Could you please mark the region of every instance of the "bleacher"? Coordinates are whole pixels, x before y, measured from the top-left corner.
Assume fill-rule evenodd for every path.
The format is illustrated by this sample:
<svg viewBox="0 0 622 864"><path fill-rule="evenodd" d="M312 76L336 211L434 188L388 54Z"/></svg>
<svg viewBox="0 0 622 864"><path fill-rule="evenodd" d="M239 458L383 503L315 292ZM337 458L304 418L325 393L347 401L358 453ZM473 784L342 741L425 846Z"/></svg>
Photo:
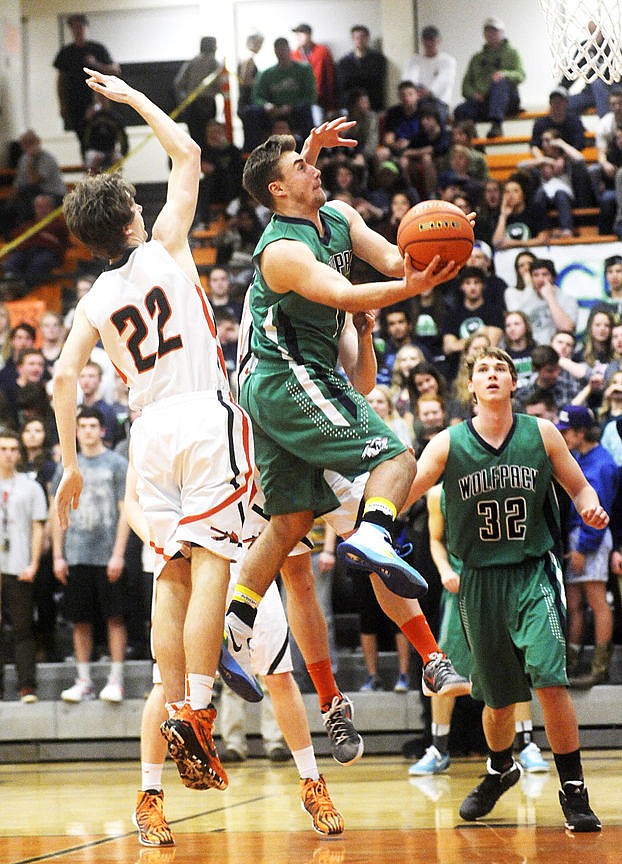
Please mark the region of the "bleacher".
<svg viewBox="0 0 622 864"><path fill-rule="evenodd" d="M518 115L506 121L505 125L512 133L496 138L477 137L473 140L472 145L484 151L491 176L502 182L517 170L519 163L530 158L529 143L533 121L545 115L544 111L521 111ZM37 287L29 296L41 300L53 311L61 311L63 291L72 286L78 271L91 257L88 249L73 238L63 266L54 271L49 280ZM206 288L208 271L217 261L216 237L225 225L222 215L207 226L193 230L190 239L193 256L203 284ZM575 220L575 237L554 239L554 244L569 245L575 242L590 243L618 242L616 235L598 235L598 207L585 207L572 209ZM69 189L83 172L82 165L65 165L60 167ZM9 193L15 171L8 168L0 168L0 198ZM587 128L586 138L589 143L583 152L588 165L597 161L597 151L595 146L593 129ZM586 117L593 122L597 119L593 113ZM550 211L555 225L555 211ZM159 184L141 184L146 187Z"/></svg>
<svg viewBox="0 0 622 864"><path fill-rule="evenodd" d="M0 763L100 759L138 759L141 714L145 698L151 687L151 663L147 661L125 661L125 700L118 705L96 701L68 704L59 699L60 691L72 683L75 669L74 663L38 664L38 703L24 705L17 698L17 686L14 666L7 664L5 678L5 701L0 701ZM415 690L399 695L392 691L360 693L359 688L366 676L362 652L346 648L339 651L337 677L340 685L353 701L357 728L364 737L366 753L400 753L405 742L424 733L423 697ZM610 670L610 681L587 691L571 691L579 720L583 748L622 747L622 729L619 712L622 677L622 646L616 645ZM329 755L328 742L318 709L317 697L305 679L298 675L316 752L320 755ZM260 713L258 704L248 704L249 747L252 755L261 755ZM397 669L397 658L395 652L380 652L379 671L387 686L391 686ZM536 742L547 749L540 706L534 697L532 709ZM100 689L105 683L110 663L99 661L92 664L94 684ZM589 663L591 650L585 649L585 663Z"/></svg>

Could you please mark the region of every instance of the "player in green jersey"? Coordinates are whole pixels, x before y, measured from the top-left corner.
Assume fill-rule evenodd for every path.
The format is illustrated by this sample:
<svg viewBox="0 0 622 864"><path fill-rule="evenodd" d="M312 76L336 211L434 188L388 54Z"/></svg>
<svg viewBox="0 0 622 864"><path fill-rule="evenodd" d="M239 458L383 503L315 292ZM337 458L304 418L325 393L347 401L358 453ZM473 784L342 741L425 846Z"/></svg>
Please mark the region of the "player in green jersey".
<svg viewBox="0 0 622 864"><path fill-rule="evenodd" d="M560 566L555 555L559 517L550 479L556 478L568 493L585 524L602 530L609 518L555 426L547 420L512 414L512 396L516 388L517 374L511 358L500 349L490 348L469 360L469 389L479 406L477 416L434 437L423 452L411 493L413 500L421 496L443 475L446 506L448 547L464 561L460 587L460 614L471 652L473 696L484 700L483 725L490 752L485 779L463 801L459 814L466 820L478 819L491 811L500 796L518 781L521 769L512 757L515 703L529 700L532 684L542 706L544 724L562 786L559 795L567 829L579 832L598 831L602 826L591 809L583 780L576 715L567 688L565 664L565 604Z"/></svg>
<svg viewBox="0 0 622 864"><path fill-rule="evenodd" d="M321 147L354 144L339 134L350 126L332 122L313 131L302 152L297 154L292 136L273 136L251 153L244 170L244 186L255 199L275 211L254 253L255 274L248 294L252 319L251 360L240 387L240 400L251 414L256 458L270 522L249 552L225 620L229 647L239 660L250 638L257 606L293 546L309 531L315 517L336 508L338 501L323 476L327 467L351 480L367 472L362 522L346 546L351 563L378 574L391 591L411 599L421 595L428 588L419 574L398 555L391 542L391 529L405 499L416 470L415 459L354 388L335 369L341 337L347 317L411 297L450 278L457 270L452 261L443 267L438 255L421 273L401 257L398 248L369 228L355 210L342 202L326 203L319 170L313 167ZM289 603L304 611L308 642L317 641L319 632L309 614L309 590L303 580L290 580ZM351 708L338 693L331 702L321 700L325 723L336 719L340 739L351 728ZM371 264L391 280L352 286L348 278L353 253ZM436 652L438 663L429 684L444 690L449 678L466 686L440 652ZM319 695L329 676L328 660L313 664L313 680ZM336 705L338 714L330 714L331 705Z"/></svg>

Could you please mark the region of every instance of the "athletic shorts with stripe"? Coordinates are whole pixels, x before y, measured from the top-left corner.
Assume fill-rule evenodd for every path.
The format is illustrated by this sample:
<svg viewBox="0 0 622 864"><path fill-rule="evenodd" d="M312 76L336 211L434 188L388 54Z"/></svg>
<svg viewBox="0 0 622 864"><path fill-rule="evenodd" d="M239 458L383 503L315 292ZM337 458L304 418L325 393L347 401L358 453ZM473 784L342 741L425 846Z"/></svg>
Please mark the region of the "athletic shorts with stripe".
<svg viewBox="0 0 622 864"><path fill-rule="evenodd" d="M450 592L443 588L441 599L441 620L438 637L438 644L442 651L447 654L458 674L468 679L471 672L471 653L464 632L460 618L458 593Z"/></svg>
<svg viewBox="0 0 622 864"><path fill-rule="evenodd" d="M260 471L267 512L274 515L305 511L322 515L338 506L338 500L324 477L324 469L330 469L351 480L404 451L406 447L370 407L364 397L353 389L339 373L292 364L283 371L283 364L258 363L243 384L239 400L252 418L256 461Z"/></svg>
<svg viewBox="0 0 622 864"><path fill-rule="evenodd" d="M236 560L242 552L243 525L252 487L253 467L253 445L250 419L227 392L215 391L180 395L155 402L145 408L131 427L131 458L137 474L137 494L150 530L150 541L156 552L156 578L168 559L177 553L183 541L193 543L229 560Z"/></svg>
<svg viewBox="0 0 622 864"><path fill-rule="evenodd" d="M519 565L473 569L464 566L461 576L459 599L460 614L472 656L471 667L472 697L495 709L531 699L530 684L536 689L553 686L566 686L565 598L560 565L554 555L549 553L542 558L529 560Z"/></svg>

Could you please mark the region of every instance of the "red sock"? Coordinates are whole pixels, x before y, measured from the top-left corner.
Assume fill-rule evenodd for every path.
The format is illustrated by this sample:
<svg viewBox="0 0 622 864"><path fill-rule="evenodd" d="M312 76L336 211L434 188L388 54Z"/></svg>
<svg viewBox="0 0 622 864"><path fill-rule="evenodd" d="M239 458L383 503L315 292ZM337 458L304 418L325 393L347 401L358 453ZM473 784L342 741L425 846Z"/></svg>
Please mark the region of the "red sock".
<svg viewBox="0 0 622 864"><path fill-rule="evenodd" d="M317 693L322 713L330 708L333 698L340 695L332 670L330 658L316 662L307 665L307 669Z"/></svg>
<svg viewBox="0 0 622 864"><path fill-rule="evenodd" d="M429 660L432 653L442 653L430 628L425 616L421 613L404 623L400 628L409 641L420 655L425 666Z"/></svg>

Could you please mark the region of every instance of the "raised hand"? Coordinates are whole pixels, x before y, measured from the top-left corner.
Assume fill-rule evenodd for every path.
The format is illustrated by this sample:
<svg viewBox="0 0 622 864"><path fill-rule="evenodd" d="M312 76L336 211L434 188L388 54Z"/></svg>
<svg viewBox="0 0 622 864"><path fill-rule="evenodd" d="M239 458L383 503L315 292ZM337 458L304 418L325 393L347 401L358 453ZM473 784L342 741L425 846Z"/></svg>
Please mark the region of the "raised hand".
<svg viewBox="0 0 622 864"><path fill-rule="evenodd" d="M323 123L312 129L304 143L301 154L309 164L315 164L322 149L340 146L349 147L355 147L358 143L355 139L343 138L342 134L355 125L355 121L349 121L343 116Z"/></svg>
<svg viewBox="0 0 622 864"><path fill-rule="evenodd" d="M329 121L327 121L312 129L310 135L319 139L319 147L330 148L338 146L353 147L359 143L354 139L341 137L343 134L356 125L356 121L348 121L346 116L341 116Z"/></svg>
<svg viewBox="0 0 622 864"><path fill-rule="evenodd" d="M135 89L130 86L126 82L114 75L107 75L87 67L83 67L88 76L86 83L91 89L103 95L107 98L115 102L126 103L130 102L131 96L136 93Z"/></svg>

